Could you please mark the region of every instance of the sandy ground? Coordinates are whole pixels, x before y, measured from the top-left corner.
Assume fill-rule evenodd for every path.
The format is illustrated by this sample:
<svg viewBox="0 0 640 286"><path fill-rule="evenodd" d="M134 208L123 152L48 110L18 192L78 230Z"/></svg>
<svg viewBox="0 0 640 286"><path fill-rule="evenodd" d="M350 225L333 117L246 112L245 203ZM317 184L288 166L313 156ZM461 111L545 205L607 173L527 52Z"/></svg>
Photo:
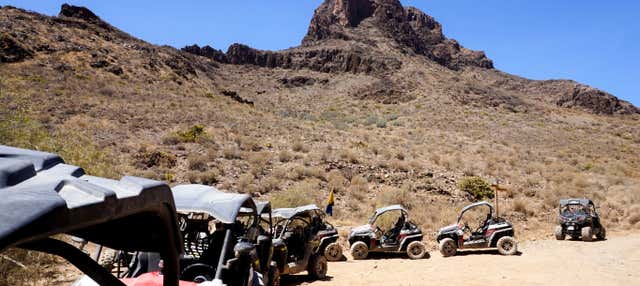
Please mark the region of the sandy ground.
<svg viewBox="0 0 640 286"><path fill-rule="evenodd" d="M400 257L382 257L360 261L333 262L329 264L329 279L325 281L309 282L302 274L284 280L282 285L467 285L640 285L640 234L611 236L608 240L595 242L542 240L522 242L519 246L519 255L507 257L491 252L473 252L445 259L437 251L431 251L429 258L415 261Z"/></svg>

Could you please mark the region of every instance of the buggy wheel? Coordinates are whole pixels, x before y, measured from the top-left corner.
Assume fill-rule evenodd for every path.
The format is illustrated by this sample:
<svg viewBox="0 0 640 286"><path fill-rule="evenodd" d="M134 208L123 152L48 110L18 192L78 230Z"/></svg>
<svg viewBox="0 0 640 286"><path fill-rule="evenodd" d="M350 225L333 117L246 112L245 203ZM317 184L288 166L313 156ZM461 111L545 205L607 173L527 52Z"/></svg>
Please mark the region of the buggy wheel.
<svg viewBox="0 0 640 286"><path fill-rule="evenodd" d="M596 238L599 240L603 240L606 239L606 232L605 228L601 226L600 231L596 234Z"/></svg>
<svg viewBox="0 0 640 286"><path fill-rule="evenodd" d="M354 260L359 260L366 259L368 255L368 251L369 251L368 247L365 243L361 241L357 241L351 246L350 250L352 257L353 255Z"/></svg>
<svg viewBox="0 0 640 286"><path fill-rule="evenodd" d="M558 240L564 240L565 238L565 232L564 234L562 226L556 226L554 234L555 234L555 238Z"/></svg>
<svg viewBox="0 0 640 286"><path fill-rule="evenodd" d="M424 244L420 241L412 241L414 242L409 243L406 250L407 254L410 259L421 259L425 256L426 252L426 248Z"/></svg>
<svg viewBox="0 0 640 286"><path fill-rule="evenodd" d="M115 266L114 265L116 262L117 251L112 249L104 248L103 248L102 252L98 260L99 265L108 270L108 271L112 271L113 270Z"/></svg>
<svg viewBox="0 0 640 286"><path fill-rule="evenodd" d="M592 228L590 227L583 227L581 230L581 234L582 240L586 242L591 241L592 241L592 237L593 233L592 232Z"/></svg>
<svg viewBox="0 0 640 286"><path fill-rule="evenodd" d="M316 254L310 258L310 259L307 270L309 275L314 279L319 279L317 280L325 279L326 277L328 265L327 261L324 255Z"/></svg>
<svg viewBox="0 0 640 286"><path fill-rule="evenodd" d="M336 242L334 242L327 245L324 251L324 255L328 261L339 261L342 257L342 247Z"/></svg>
<svg viewBox="0 0 640 286"><path fill-rule="evenodd" d="M269 269L269 276L268 278L269 280L267 285L272 286L279 286L280 284L280 273L278 268L276 265L272 265Z"/></svg>
<svg viewBox="0 0 640 286"><path fill-rule="evenodd" d="M505 236L500 238L497 242L497 248L499 253L503 255L512 255L516 253L517 251L517 242L513 237L509 236Z"/></svg>
<svg viewBox="0 0 640 286"><path fill-rule="evenodd" d="M457 253L457 248L456 244L454 240L450 238L446 238L442 240L441 240L439 244L439 250L443 256L444 257L448 257L453 256Z"/></svg>

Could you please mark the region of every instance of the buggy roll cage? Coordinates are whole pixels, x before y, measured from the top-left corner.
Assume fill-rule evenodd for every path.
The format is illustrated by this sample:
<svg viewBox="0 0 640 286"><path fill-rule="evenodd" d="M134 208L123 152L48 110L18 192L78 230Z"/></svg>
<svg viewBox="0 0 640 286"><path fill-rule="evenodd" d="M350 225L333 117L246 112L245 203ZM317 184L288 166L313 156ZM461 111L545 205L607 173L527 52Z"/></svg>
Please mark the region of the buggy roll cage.
<svg viewBox="0 0 640 286"><path fill-rule="evenodd" d="M276 221L274 224L274 230L278 225L282 225L282 230L277 234L273 233L278 238L283 236L286 230L288 225L295 219L302 220L306 225L311 225L311 218L308 222L302 218L301 215L307 213L311 214L312 213L322 219L326 216L323 211L315 205L311 204L294 208L281 208L273 210L272 215Z"/></svg>
<svg viewBox="0 0 640 286"><path fill-rule="evenodd" d="M407 219L408 222L408 216L409 218L408 212L403 206L399 205L393 205L389 206L377 209L371 217L370 216L369 223L371 225L373 225L379 216L387 212L396 211L401 211L402 215Z"/></svg>
<svg viewBox="0 0 640 286"><path fill-rule="evenodd" d="M487 206L489 209L489 213L491 217L494 217L495 213L495 209L494 209L493 205L485 201L481 201L481 202L474 203L467 206L462 209L459 214L457 218L457 223L460 223L461 220L465 212L466 212L471 209L482 206Z"/></svg>
<svg viewBox="0 0 640 286"><path fill-rule="evenodd" d="M182 251L181 237L177 225L174 201L171 189L165 183L136 177L126 177L116 180L86 175L82 168L65 164L62 158L57 155L0 145L0 238L0 250L15 247L53 254L64 258L101 285L124 285L121 281L80 250L65 242L51 237L60 234L69 234L110 248L131 251L142 251L159 252L164 262L163 277L164 285L178 285L179 255Z"/></svg>

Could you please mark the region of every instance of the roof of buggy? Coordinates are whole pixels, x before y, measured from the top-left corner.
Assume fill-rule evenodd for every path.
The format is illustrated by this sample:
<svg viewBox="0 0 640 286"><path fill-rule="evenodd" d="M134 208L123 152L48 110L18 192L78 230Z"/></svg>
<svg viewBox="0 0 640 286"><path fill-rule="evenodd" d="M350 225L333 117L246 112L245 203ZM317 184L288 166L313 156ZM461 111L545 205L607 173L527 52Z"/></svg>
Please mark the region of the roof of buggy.
<svg viewBox="0 0 640 286"><path fill-rule="evenodd" d="M271 212L271 205L269 201L255 201L255 202L257 209L257 213L260 214Z"/></svg>
<svg viewBox="0 0 640 286"><path fill-rule="evenodd" d="M66 164L58 155L0 145L0 225L0 250L12 246L17 246L41 240L56 234L67 233L115 249L164 252L169 248L181 251L180 236L176 222L174 202L170 188L162 182L134 177L126 177L116 180L86 175L82 168ZM174 245L166 245L171 241Z"/></svg>
<svg viewBox="0 0 640 286"><path fill-rule="evenodd" d="M399 205L392 205L384 207L383 207L376 210L374 215L377 216L381 214L389 211L393 211L400 210L406 213L408 213L408 212L403 206Z"/></svg>
<svg viewBox="0 0 640 286"><path fill-rule="evenodd" d="M234 223L242 208L248 208L255 212L256 210L256 205L250 196L245 194L236 194L223 192L213 187L204 185L190 184L192 185L180 185L172 188L173 194L175 201L176 207L179 212L202 212L207 213L217 219L226 224Z"/></svg>
<svg viewBox="0 0 640 286"><path fill-rule="evenodd" d="M321 210L314 204L309 204L311 205L307 205L294 208L282 208L274 209L272 213L273 217L279 217L283 218L288 219L300 213L313 210Z"/></svg>
<svg viewBox="0 0 640 286"><path fill-rule="evenodd" d="M560 205L563 206L571 204L579 204L585 206L589 206L587 205L592 204L594 203L590 200L585 198L572 198L568 199L561 199L560 201Z"/></svg>

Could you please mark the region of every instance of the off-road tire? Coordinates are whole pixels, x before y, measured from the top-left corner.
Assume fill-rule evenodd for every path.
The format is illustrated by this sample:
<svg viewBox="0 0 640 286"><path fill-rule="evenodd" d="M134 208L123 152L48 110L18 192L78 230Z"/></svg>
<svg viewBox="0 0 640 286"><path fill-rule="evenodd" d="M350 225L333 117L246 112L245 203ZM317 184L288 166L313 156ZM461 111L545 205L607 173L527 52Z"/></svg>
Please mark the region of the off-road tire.
<svg viewBox="0 0 640 286"><path fill-rule="evenodd" d="M587 242L592 241L593 235L592 228L590 227L583 227L581 230L581 235L582 241L583 241Z"/></svg>
<svg viewBox="0 0 640 286"><path fill-rule="evenodd" d="M517 242L513 237L509 236L505 236L500 238L497 242L496 246L497 248L499 253L503 255L514 255L517 251Z"/></svg>
<svg viewBox="0 0 640 286"><path fill-rule="evenodd" d="M366 259L368 255L369 250L367 244L361 241L357 241L351 246L350 251L352 256L354 260L359 260Z"/></svg>
<svg viewBox="0 0 640 286"><path fill-rule="evenodd" d="M310 259L309 261L308 268L307 270L309 275L312 279L321 280L326 278L328 265L326 258L322 255L318 254L314 254Z"/></svg>
<svg viewBox="0 0 640 286"><path fill-rule="evenodd" d="M99 265L108 270L108 271L112 271L114 269L117 255L117 251L112 249L104 248L103 249L98 260Z"/></svg>
<svg viewBox="0 0 640 286"><path fill-rule="evenodd" d="M556 239L559 240L564 240L566 235L563 231L563 230L562 226L556 226L554 233Z"/></svg>
<svg viewBox="0 0 640 286"><path fill-rule="evenodd" d="M409 243L406 249L407 254L410 259L421 259L425 256L426 252L426 248L424 244L420 241L414 241Z"/></svg>
<svg viewBox="0 0 640 286"><path fill-rule="evenodd" d="M278 268L276 265L272 265L269 269L269 278L268 276L269 281L267 281L267 285L272 286L280 286L280 273Z"/></svg>
<svg viewBox="0 0 640 286"><path fill-rule="evenodd" d="M449 238L444 238L446 239L441 240L439 244L439 250L443 257L448 257L456 255L457 251L457 247L455 242L453 239Z"/></svg>
<svg viewBox="0 0 640 286"><path fill-rule="evenodd" d="M325 258L329 261L339 261L342 257L342 248L339 243L335 242L334 242L327 245L324 250L324 254Z"/></svg>
<svg viewBox="0 0 640 286"><path fill-rule="evenodd" d="M606 229L603 227L601 227L599 232L596 234L596 238L599 240L605 240L606 238Z"/></svg>

